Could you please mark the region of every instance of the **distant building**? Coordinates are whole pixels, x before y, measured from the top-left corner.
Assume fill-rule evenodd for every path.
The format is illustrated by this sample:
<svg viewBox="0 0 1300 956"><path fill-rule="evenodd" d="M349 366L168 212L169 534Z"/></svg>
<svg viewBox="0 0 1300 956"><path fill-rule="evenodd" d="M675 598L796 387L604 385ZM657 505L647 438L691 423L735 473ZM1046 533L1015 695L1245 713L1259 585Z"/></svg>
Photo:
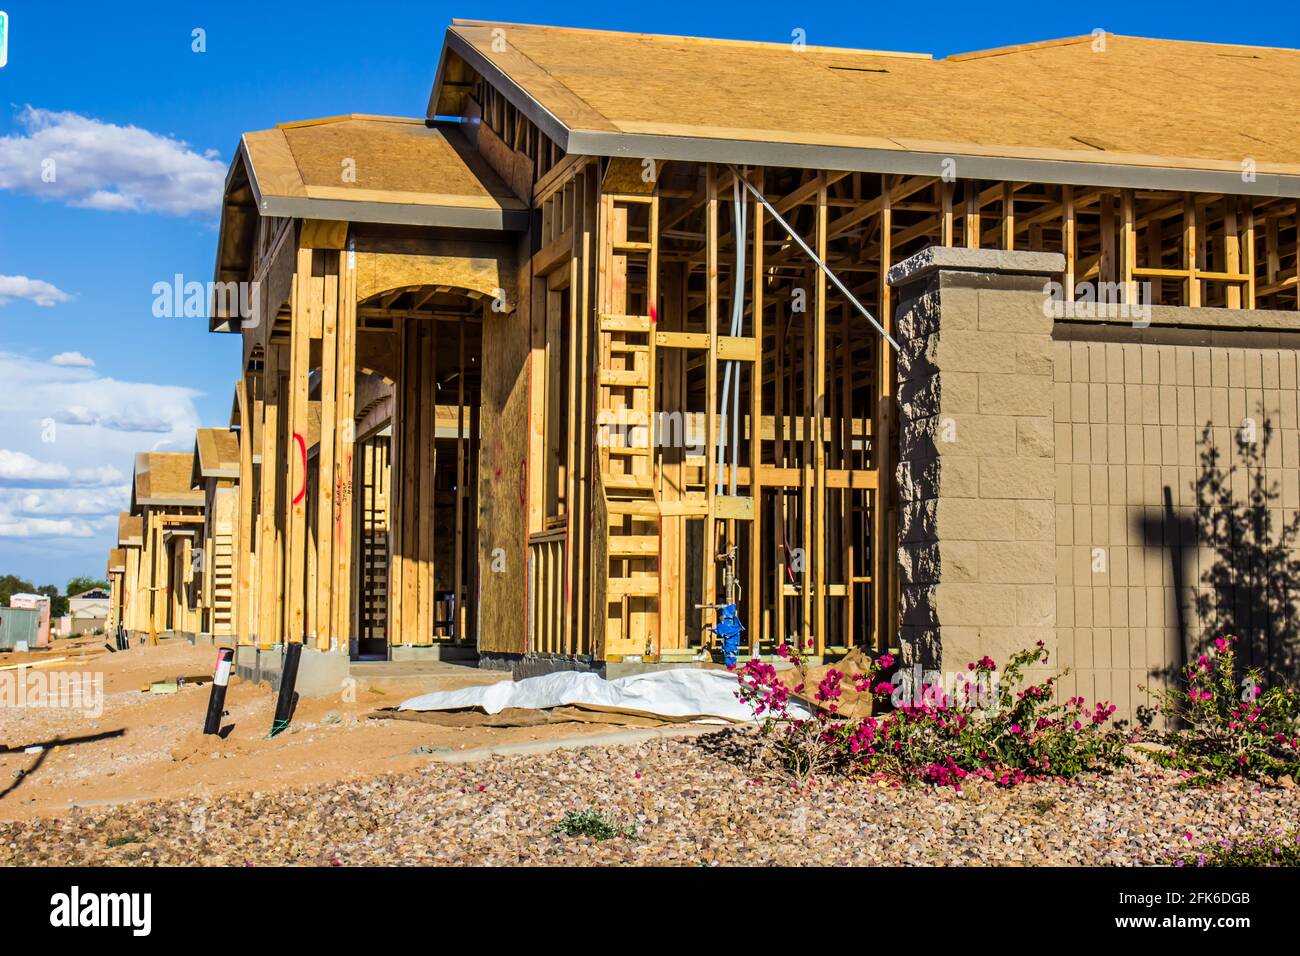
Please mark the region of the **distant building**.
<svg viewBox="0 0 1300 956"><path fill-rule="evenodd" d="M105 629L111 601L111 593L108 588L96 587L69 597L70 635Z"/></svg>
<svg viewBox="0 0 1300 956"><path fill-rule="evenodd" d="M10 608L30 609L39 611L40 617L36 633L35 646L43 646L48 645L50 638L50 622L51 602L48 596L40 594L17 593L10 596Z"/></svg>

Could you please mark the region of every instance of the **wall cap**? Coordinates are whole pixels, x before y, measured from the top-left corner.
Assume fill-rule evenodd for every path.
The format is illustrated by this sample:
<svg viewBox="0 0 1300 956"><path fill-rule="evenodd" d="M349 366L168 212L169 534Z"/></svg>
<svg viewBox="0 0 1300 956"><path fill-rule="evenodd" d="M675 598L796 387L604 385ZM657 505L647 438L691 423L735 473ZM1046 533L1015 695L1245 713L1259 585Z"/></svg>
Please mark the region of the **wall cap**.
<svg viewBox="0 0 1300 956"><path fill-rule="evenodd" d="M960 247L930 246L892 267L888 273L889 286L903 286L939 270L1046 276L1063 274L1065 266L1064 256L1058 253L985 249L975 249Z"/></svg>

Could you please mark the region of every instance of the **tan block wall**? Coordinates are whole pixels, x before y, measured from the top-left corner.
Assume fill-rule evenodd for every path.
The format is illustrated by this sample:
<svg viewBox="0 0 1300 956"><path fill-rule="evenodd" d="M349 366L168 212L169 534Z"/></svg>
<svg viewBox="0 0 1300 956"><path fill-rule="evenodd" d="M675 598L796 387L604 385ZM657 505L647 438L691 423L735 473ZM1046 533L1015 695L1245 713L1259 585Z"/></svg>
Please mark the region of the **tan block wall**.
<svg viewBox="0 0 1300 956"><path fill-rule="evenodd" d="M1123 716L1147 700L1135 687L1163 683L1159 672L1183 660L1177 577L1182 577L1182 622L1190 645L1204 637L1191 602L1214 555L1194 545L1195 493L1202 427L1209 421L1225 463L1232 461L1234 434L1247 417L1274 423L1275 435L1266 464L1282 493L1276 521L1289 520L1300 505L1300 368L1295 337L1287 334L1171 329L1173 321L1194 322L1193 309L1156 309L1163 321L1145 332L1123 327L1083 330L1060 322L1052 348L1054 390L1057 622L1061 661L1073 668L1061 692L1114 701ZM1165 488L1169 489L1172 519L1165 506Z"/></svg>
<svg viewBox="0 0 1300 956"><path fill-rule="evenodd" d="M901 641L904 662L954 672L986 654L1003 664L1013 652L1055 638L1055 494L1051 320L1043 313L1043 277L944 270L932 275L924 292L914 286L900 304L900 484Z"/></svg>
<svg viewBox="0 0 1300 956"><path fill-rule="evenodd" d="M1043 639L1053 655L1048 670L1071 669L1058 687L1060 696L1112 701L1120 718L1132 719L1148 698L1137 686L1160 687L1206 639L1194 602L1217 555L1197 543L1196 491L1203 428L1208 422L1224 468L1236 461L1236 435L1249 418L1261 437L1265 420L1275 429L1264 468L1280 491L1274 527L1293 520L1300 507L1300 334L1294 313L1155 307L1145 328L1126 321L1088 324L1045 317L1041 254L934 249L894 268L890 279L900 290L896 325L899 337L900 642L904 663L951 671L986 653L1002 664L1009 654ZM1245 474L1238 476L1237 500L1246 502ZM1246 662L1263 664L1247 644Z"/></svg>

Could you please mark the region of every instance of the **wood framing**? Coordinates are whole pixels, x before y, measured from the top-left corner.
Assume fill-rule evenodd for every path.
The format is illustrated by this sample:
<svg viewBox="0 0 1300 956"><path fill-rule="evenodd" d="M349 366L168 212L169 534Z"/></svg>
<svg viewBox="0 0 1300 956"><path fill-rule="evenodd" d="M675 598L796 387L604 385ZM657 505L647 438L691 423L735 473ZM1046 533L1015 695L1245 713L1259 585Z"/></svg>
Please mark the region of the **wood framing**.
<svg viewBox="0 0 1300 956"><path fill-rule="evenodd" d="M929 246L1062 252L1065 268L1057 295L1063 311L1150 305L1300 310L1299 157L1292 146L1251 139L1254 165L1244 176L1235 122L1196 141L1174 123L1151 132L1146 97L1124 85L1086 86L1108 109L1044 112L1018 88L1057 69L1092 84L1092 71L1132 79L1144 62L1158 88L1190 69L1220 91L1233 83L1230 65L1206 45L1116 37L1110 61L1093 61L1082 40L963 55L943 65L912 55L648 37L508 24L495 50L492 24L459 21L450 28L426 120L353 116L289 123L245 136L227 182L216 278L256 286L254 314L214 307L212 329L241 335L243 360L228 439L237 477L208 496L206 533L187 545L176 512L142 505L138 538L119 532L118 618L146 634L160 626L158 592L186 574L178 556L195 546L215 561L231 541L232 569L203 578L204 612L246 646L305 641L317 650L368 657L475 652L488 661L589 667L721 658L714 628L725 605L738 605L747 651L768 656L787 643L823 659L895 646L898 630L898 421L890 267ZM755 113L731 91L746 88L765 117L742 131L718 125L717 116ZM569 65L587 55L637 81L603 83ZM1239 96L1246 128L1279 118L1275 103ZM1279 77L1292 76L1294 56L1256 52ZM356 182L336 182L343 158L356 159ZM923 96L933 112L896 109Z"/></svg>

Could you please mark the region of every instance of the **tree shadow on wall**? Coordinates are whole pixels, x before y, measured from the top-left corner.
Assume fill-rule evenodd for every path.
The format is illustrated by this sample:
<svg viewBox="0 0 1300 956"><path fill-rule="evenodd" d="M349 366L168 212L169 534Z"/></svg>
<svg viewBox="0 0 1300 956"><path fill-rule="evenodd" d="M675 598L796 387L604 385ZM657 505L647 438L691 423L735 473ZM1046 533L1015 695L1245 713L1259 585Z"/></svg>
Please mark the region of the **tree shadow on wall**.
<svg viewBox="0 0 1300 956"><path fill-rule="evenodd" d="M1217 636L1236 635L1239 640L1239 660L1243 668L1259 668L1269 686L1296 681L1300 636L1300 512L1288 522L1283 519L1279 487L1267 475L1265 464L1275 431L1267 419L1257 433L1249 421L1235 435L1235 461L1226 462L1224 453L1214 444L1209 424L1201 431L1200 472L1195 482L1197 542L1213 554L1213 562L1203 571L1193 604L1201 626L1198 652Z"/></svg>

